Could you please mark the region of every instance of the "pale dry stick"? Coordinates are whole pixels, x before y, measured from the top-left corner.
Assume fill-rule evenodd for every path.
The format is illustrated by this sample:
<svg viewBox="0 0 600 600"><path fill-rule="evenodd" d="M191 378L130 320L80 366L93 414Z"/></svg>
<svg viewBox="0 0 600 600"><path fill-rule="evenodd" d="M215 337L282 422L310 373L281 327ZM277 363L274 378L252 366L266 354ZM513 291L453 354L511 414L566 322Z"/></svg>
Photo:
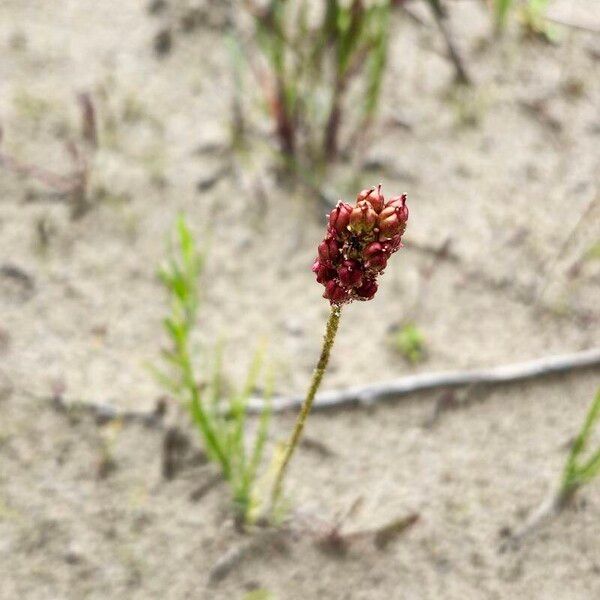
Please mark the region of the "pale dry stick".
<svg viewBox="0 0 600 600"><path fill-rule="evenodd" d="M340 408L347 406L368 406L379 401L397 399L418 392L435 390L441 388L456 388L474 385L489 386L506 384L594 367L600 367L600 347L569 354L551 356L520 363L516 363L482 369L447 371L417 374L378 384L363 386L357 386L343 390L324 392L316 396L311 407L313 411ZM162 412L158 407L150 411L124 411L109 403L96 403L77 400L71 401L53 396L49 400L61 410L78 410L90 412L103 422L120 419L156 424L160 423ZM272 405L272 412L281 413L296 409L302 405L304 399L298 396L274 398ZM263 413L263 398L253 397L248 400L247 411L251 414ZM26 394L37 399L47 399L23 390Z"/></svg>
<svg viewBox="0 0 600 600"><path fill-rule="evenodd" d="M478 369L434 372L413 375L386 382L370 385L356 386L343 390L328 391L317 395L312 406L312 410L321 410L353 405L370 405L378 401L391 400L417 392L434 390L440 388L461 387L474 384L485 385L506 384L585 368L600 367L600 347L568 354L550 356L525 362ZM299 396L273 398L272 403L272 412L283 412L296 409L303 404L303 398ZM260 413L263 409L263 399L255 397L250 399L247 406L248 413Z"/></svg>

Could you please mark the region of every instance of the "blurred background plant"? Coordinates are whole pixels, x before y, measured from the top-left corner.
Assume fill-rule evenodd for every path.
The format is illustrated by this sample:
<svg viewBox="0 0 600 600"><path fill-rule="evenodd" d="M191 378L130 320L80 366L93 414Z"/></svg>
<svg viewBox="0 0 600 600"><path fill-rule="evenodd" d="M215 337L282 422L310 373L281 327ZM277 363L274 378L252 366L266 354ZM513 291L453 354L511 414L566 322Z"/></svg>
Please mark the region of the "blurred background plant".
<svg viewBox="0 0 600 600"><path fill-rule="evenodd" d="M251 0L245 0L244 4L252 18L254 31L248 43L256 46L262 60L250 65L259 83L269 114L275 125L275 131L286 166L293 172L314 176L323 175L327 166L341 154L345 156L360 151L367 142L369 129L377 109L387 54L391 5L390 0L379 0L374 2L327 0L317 12L314 4L305 0L273 0L260 4ZM348 121L346 109L352 96L352 122Z"/></svg>
<svg viewBox="0 0 600 600"><path fill-rule="evenodd" d="M394 331L390 340L392 348L403 356L408 363L414 365L424 361L426 357L426 352L425 337L421 330L413 323L406 323Z"/></svg>
<svg viewBox="0 0 600 600"><path fill-rule="evenodd" d="M170 312L163 321L164 329L171 343L170 348L163 350L164 368L152 370L160 382L180 403L188 412L199 433L208 458L219 466L222 475L231 488L236 523L240 528L254 521L260 507L256 484L263 458L270 418L270 403L266 402L251 442L247 440L246 406L249 396L255 390L264 362L264 352L261 348L254 354L244 385L238 390L225 389L222 363L222 344L218 345L213 354L211 369L199 369L197 355L192 340L200 303L198 284L204 265L204 254L198 251L194 238L184 218L180 217L177 222L173 243L166 262L159 271L161 280L169 295L171 306ZM270 399L272 377L267 373L264 397Z"/></svg>
<svg viewBox="0 0 600 600"><path fill-rule="evenodd" d="M275 600L275 596L268 590L264 588L257 588L257 589L247 592L242 600Z"/></svg>
<svg viewBox="0 0 600 600"><path fill-rule="evenodd" d="M514 12L517 16L524 33L531 36L540 37L551 42L556 41L558 33L557 28L546 19L546 14L549 2L549 0L493 0L493 9L496 29L497 33L502 33L506 28L508 24L509 15Z"/></svg>

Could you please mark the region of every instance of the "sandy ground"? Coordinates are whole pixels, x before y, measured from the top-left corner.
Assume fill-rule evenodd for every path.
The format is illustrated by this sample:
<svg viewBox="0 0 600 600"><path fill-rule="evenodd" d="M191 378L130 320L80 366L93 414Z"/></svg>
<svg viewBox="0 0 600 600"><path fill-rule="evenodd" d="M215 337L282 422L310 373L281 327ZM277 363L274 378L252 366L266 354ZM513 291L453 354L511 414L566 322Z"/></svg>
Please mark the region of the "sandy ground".
<svg viewBox="0 0 600 600"><path fill-rule="evenodd" d="M208 571L221 555L240 541L228 522L226 489L218 486L195 503L189 495L212 474L211 466L191 464L168 483L161 476L162 430L135 424L98 426L90 416L60 414L48 400L55 389L64 390L65 399L112 403L127 409L149 409L162 393L145 366L158 358L166 300L155 274L172 224L180 210L209 247L199 339L208 345L225 335L231 378L241 377L260 338L269 339L280 393L301 392L311 372L328 308L309 269L324 224L316 202L277 185L266 152L255 153L243 174L220 177L209 190L206 182L222 169L225 159L210 147L227 144L231 91L230 63L223 49L219 10L187 35L177 25L181 2L152 17L141 2L6 0L0 5L0 120L3 151L60 172L70 167L63 145L78 129L77 92L89 91L97 102L101 136L92 171L93 208L77 220L40 185L0 170L0 475L0 598L242 598L251 588L267 588L276 599L549 598L588 599L600 596L599 484L584 489L577 504L517 552L497 553L502 530L517 525L550 491L598 383L598 370L494 390L425 428L438 396L434 393L370 410L343 411L312 417L308 435L325 442L334 455L326 457L306 447L298 455L288 484L295 504L314 525L364 497L363 508L347 524L348 530L374 526L416 510L421 521L383 552L359 542L344 559L322 554L305 534L284 551L270 549L246 561L217 586L207 586ZM600 261L582 259L599 238L600 93L600 37L569 28L557 47L519 38L514 32L490 45L489 20L478 2L453 2L453 26L478 86L460 95L449 88L452 72L435 28L396 17L378 136L369 150L368 160L381 166L359 176L362 187L382 181L388 193L408 192L412 214L404 251L393 259L375 301L345 308L326 387L373 382L412 372L504 363L598 345ZM414 320L426 338L427 361L412 368L388 344L391 327ZM160 59L151 49L155 34L167 25L173 28L173 48ZM327 187L342 195L357 187L342 166ZM272 439L283 437L293 423L290 415L275 419ZM103 478L97 472L108 452L116 467ZM449 239L451 254L436 260L431 252Z"/></svg>

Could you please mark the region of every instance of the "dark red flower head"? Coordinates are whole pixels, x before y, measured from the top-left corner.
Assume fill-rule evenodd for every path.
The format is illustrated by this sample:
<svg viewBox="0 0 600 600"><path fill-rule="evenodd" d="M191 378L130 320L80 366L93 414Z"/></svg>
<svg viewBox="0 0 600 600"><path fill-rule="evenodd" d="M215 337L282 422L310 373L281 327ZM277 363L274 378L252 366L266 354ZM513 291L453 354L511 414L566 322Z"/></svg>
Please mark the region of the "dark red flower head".
<svg viewBox="0 0 600 600"><path fill-rule="evenodd" d="M369 300L374 296L378 288L377 279L386 266L391 255L402 247L401 238L405 230L409 214L405 194L394 198L386 202L379 186L360 191L355 206L339 201L328 217L327 235L318 248L318 256L312 268L318 282L325 286L324 296L332 304L340 305L355 300Z"/></svg>

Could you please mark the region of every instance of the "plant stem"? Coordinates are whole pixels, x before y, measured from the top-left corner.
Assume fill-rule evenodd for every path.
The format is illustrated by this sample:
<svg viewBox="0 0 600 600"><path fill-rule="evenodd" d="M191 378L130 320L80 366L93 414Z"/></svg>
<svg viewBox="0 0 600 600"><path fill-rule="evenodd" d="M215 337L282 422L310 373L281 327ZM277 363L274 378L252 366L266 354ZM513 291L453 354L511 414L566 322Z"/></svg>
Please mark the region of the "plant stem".
<svg viewBox="0 0 600 600"><path fill-rule="evenodd" d="M455 79L457 83L464 85L470 85L471 81L465 66L461 55L456 46L447 22L447 16L440 0L427 0L430 6L438 26L445 40L449 56L455 67Z"/></svg>
<svg viewBox="0 0 600 600"><path fill-rule="evenodd" d="M324 146L324 158L325 162L332 162L336 159L338 151L338 133L342 115L341 98L345 87L342 76L338 75L333 91L333 95L329 115L325 129Z"/></svg>
<svg viewBox="0 0 600 600"><path fill-rule="evenodd" d="M338 327L341 314L341 307L336 305L332 305L330 314L327 323L320 357L317 365L313 373L311 383L297 419L292 435L287 445L284 457L277 472L272 490L271 501L271 509L275 508L281 494L284 477L289 463L299 441L308 416L310 412L316 393L319 387L327 367L332 346L334 342Z"/></svg>

